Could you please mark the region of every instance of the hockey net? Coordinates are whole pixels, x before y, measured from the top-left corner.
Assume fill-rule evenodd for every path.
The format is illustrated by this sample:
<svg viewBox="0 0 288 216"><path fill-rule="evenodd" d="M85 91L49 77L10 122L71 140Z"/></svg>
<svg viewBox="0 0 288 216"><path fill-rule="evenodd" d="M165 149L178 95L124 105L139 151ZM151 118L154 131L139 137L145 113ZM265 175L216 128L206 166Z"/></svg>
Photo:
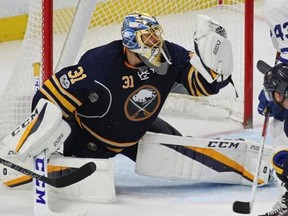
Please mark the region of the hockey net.
<svg viewBox="0 0 288 216"><path fill-rule="evenodd" d="M224 89L216 96L196 98L187 95L171 94L162 110L163 113L180 113L199 116L197 112L197 107L211 107L211 113L216 109L220 109L224 118L230 118L246 124L252 119L252 113L249 107L252 107L252 102L246 99L244 89L252 86L252 72L244 68L244 64L247 65L245 58L251 58L247 52L248 47L244 50L245 30L251 32L252 28L245 25L245 17L252 14L252 24L253 22L253 4L249 6L242 0L153 0L111 0L107 1L91 0L48 0L47 5L52 4L53 29L48 37L53 36L53 54L52 73L64 67L75 63L83 53L89 49L121 38L120 32L121 24L125 15L134 11L139 11L149 13L155 16L163 27L165 39L181 45L189 50L193 50L193 35L195 28L195 14L202 14L207 15L224 26L232 43L234 58L234 69L232 74L238 96L236 99L235 90L232 85ZM31 101L35 91L35 81L38 82L34 72L37 65L43 66L43 46L49 49L49 45L43 45L43 29L47 23L43 21L43 2L47 0L31 0L28 23L26 32L21 51L21 57L17 63L9 81L0 96L0 136L7 134L28 116L31 110ZM246 46L250 39L246 37ZM202 108L201 115L205 115Z"/></svg>

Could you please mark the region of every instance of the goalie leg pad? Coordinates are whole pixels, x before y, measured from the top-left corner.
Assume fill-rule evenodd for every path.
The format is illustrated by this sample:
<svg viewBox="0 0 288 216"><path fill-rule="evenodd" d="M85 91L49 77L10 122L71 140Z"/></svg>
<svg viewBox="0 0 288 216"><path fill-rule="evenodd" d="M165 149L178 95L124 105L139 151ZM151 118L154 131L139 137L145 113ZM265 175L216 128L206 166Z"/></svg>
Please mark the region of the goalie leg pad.
<svg viewBox="0 0 288 216"><path fill-rule="evenodd" d="M49 195L54 196L68 200L80 201L98 203L112 203L116 201L116 196L113 169L113 160L111 159L78 158L72 157L64 157L60 155L53 155L50 160L48 169L49 171L49 175L53 174L56 177L63 175L70 170L70 167L73 172L73 168L77 168L91 161L97 165L97 170L92 174L86 178L81 181L69 186L62 188L56 188L48 186Z"/></svg>
<svg viewBox="0 0 288 216"><path fill-rule="evenodd" d="M116 196L114 180L113 163L113 159L99 159L64 157L59 154L52 154L48 166L48 174L49 178L57 178L74 171L74 169L79 167L91 161L97 165L97 170L92 174L81 181L69 186L62 188L56 188L48 185L49 195L59 198L83 202L104 203L112 203L116 201ZM2 185L14 189L32 189L32 178L0 164L1 178ZM32 168L33 161L29 160L31 163L27 164L28 160L26 160L24 165L23 161L18 160L17 163L26 168L31 170Z"/></svg>
<svg viewBox="0 0 288 216"><path fill-rule="evenodd" d="M30 176L25 175L15 170L1 164L0 165L0 179L2 183L2 185L11 189L21 189L19 190L26 189L31 189L32 187L32 177ZM9 160L16 164L29 170L33 170L33 163L32 159L23 161L18 159L16 156L12 157L13 156L9 157Z"/></svg>
<svg viewBox="0 0 288 216"><path fill-rule="evenodd" d="M201 139L186 137L173 136L169 135L147 133L139 142L136 164L136 171L138 174L164 178L184 180L190 180L198 182L207 182L218 183L237 184L252 185L256 168L256 160L259 148L259 144L246 141L236 140L217 140ZM261 167L259 184L263 185L269 183L270 158L271 160L272 149L267 148L264 152Z"/></svg>

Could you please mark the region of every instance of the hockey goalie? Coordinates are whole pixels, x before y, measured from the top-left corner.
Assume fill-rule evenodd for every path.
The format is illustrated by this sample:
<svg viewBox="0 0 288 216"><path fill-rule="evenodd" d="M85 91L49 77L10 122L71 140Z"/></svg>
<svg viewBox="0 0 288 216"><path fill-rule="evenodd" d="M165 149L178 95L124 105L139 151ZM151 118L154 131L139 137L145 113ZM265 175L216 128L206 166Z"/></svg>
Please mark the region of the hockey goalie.
<svg viewBox="0 0 288 216"><path fill-rule="evenodd" d="M82 56L77 64L61 69L45 82L33 98L32 104L33 110L32 115L1 141L1 157L29 166L31 159L45 150L50 158L49 165L67 167L81 165L82 161L94 159L98 169L91 177L61 191L58 196L70 194L66 197L80 199L84 197L99 201L115 200L114 195L113 167L110 159L119 154L125 155L136 163L136 172L140 175L190 181L250 185L254 178L260 144L242 140L202 139L183 137L177 129L158 117L160 111L174 83L180 83L193 96L203 97L218 94L221 89L232 83L233 57L231 45L224 27L204 15L197 16L197 26L195 34L190 36L195 45L195 52L191 52L176 44L164 40L162 27L154 16L143 13L135 12L125 16L121 30L123 40L117 40L103 46L89 50ZM3 166L1 173L1 182L10 187L19 186L28 180L18 173ZM259 186L269 183L271 150L268 146L264 151L259 177ZM60 150L64 154L55 158L55 152ZM52 173L60 175L64 173L52 169Z"/></svg>

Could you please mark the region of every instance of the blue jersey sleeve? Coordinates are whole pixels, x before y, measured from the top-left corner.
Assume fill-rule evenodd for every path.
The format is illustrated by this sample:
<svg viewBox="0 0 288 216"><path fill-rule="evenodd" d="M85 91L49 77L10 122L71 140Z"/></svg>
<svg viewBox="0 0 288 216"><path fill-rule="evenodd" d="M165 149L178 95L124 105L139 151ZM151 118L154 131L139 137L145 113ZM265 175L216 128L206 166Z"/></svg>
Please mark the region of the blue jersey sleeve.
<svg viewBox="0 0 288 216"><path fill-rule="evenodd" d="M40 89L36 94L33 99L33 107L35 107L40 98L45 98L58 105L62 109L64 117L68 117L76 112L88 116L100 116L104 114L108 108L109 104L109 93L101 82L95 79L90 73L90 71L86 71L85 66L79 65L80 64L72 66L63 69L54 75L44 83ZM97 110L97 105L99 102L100 92L101 94L101 98L105 98L105 100L101 100L101 105Z"/></svg>

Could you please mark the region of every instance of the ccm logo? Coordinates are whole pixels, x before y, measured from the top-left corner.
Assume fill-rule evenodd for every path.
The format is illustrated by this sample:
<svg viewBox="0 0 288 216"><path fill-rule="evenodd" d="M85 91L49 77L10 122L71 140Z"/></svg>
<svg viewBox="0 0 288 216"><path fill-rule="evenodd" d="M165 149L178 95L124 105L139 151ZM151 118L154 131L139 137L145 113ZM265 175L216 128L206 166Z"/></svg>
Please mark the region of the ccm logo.
<svg viewBox="0 0 288 216"><path fill-rule="evenodd" d="M38 116L38 110L36 109L34 113L32 113L28 119L27 119L13 131L11 135L14 137L16 135L21 131L21 129L25 128L26 126Z"/></svg>
<svg viewBox="0 0 288 216"><path fill-rule="evenodd" d="M214 147L223 148L236 148L234 149L238 148L239 144L238 142L224 141L209 141L208 146L209 147L216 148Z"/></svg>
<svg viewBox="0 0 288 216"><path fill-rule="evenodd" d="M36 193L35 200L36 198L36 203L42 204L46 204L47 196L46 190L45 183L37 179L36 178L35 191L36 189ZM42 158L36 158L35 161L35 169L40 172L39 175L45 174L45 166L44 159Z"/></svg>

